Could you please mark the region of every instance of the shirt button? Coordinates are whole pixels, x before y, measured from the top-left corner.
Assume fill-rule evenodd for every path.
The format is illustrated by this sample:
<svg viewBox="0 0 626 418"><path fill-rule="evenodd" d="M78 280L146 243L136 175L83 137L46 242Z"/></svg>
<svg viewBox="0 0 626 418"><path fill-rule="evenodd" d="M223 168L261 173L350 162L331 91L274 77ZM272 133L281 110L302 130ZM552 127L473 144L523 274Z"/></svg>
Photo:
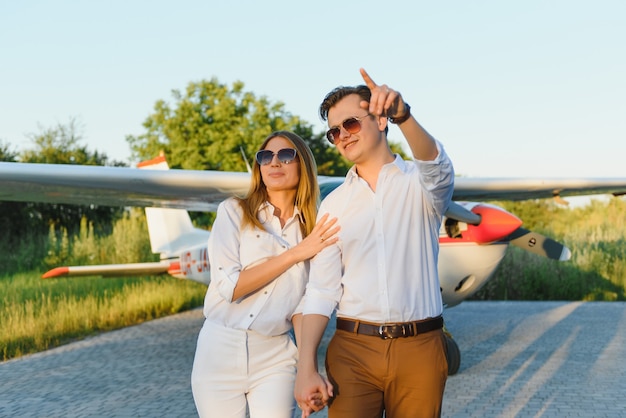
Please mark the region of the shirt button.
<svg viewBox="0 0 626 418"><path fill-rule="evenodd" d="M251 317L253 317L253 314L248 315Z"/></svg>

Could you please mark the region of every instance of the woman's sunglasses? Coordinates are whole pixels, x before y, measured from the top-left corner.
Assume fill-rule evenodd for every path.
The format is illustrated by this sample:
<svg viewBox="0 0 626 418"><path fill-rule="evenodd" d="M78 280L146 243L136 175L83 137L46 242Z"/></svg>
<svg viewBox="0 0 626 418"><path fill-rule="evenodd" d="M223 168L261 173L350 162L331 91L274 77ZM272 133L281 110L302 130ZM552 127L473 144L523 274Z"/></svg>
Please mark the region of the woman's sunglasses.
<svg viewBox="0 0 626 418"><path fill-rule="evenodd" d="M297 154L296 149L288 148L284 148L275 153L270 150L261 150L256 153L256 160L258 164L262 166L270 164L272 161L275 154L279 161L284 164L288 164L295 160Z"/></svg>
<svg viewBox="0 0 626 418"><path fill-rule="evenodd" d="M348 133L353 134L360 132L361 128L361 120L369 116L369 114L362 117L352 117L347 119L343 121L341 125ZM326 136L328 140L331 144L335 144L335 140L336 141L340 139L340 127L336 126L331 128L326 132Z"/></svg>

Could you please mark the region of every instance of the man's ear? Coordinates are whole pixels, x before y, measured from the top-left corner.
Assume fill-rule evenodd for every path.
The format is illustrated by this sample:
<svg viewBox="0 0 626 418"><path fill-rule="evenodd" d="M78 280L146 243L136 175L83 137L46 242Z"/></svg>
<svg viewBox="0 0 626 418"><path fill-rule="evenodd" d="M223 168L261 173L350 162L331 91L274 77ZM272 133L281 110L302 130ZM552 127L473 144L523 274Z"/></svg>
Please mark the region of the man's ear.
<svg viewBox="0 0 626 418"><path fill-rule="evenodd" d="M379 131L385 131L388 125L388 118L385 116L375 116Z"/></svg>

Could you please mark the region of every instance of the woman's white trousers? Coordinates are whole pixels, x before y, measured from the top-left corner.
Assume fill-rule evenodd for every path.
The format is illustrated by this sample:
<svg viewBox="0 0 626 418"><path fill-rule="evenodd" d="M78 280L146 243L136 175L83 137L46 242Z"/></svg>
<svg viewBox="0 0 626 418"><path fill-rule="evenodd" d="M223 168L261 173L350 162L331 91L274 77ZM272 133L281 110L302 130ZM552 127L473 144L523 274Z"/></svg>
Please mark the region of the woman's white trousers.
<svg viewBox="0 0 626 418"><path fill-rule="evenodd" d="M293 393L296 372L297 350L289 334L271 337L264 336L253 331L243 331L224 327L206 320L199 334L191 378L191 382L194 401L200 417L231 418L245 418L248 407L251 418L291 418L294 412L295 404Z"/></svg>

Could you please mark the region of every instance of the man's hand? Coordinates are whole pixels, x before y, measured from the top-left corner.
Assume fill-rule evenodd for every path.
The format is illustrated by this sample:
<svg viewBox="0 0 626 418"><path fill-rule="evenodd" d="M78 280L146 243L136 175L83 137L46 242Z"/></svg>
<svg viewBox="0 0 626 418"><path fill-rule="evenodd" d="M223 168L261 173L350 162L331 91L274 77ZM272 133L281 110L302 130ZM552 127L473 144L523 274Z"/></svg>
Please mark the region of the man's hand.
<svg viewBox="0 0 626 418"><path fill-rule="evenodd" d="M392 89L385 84L381 85L377 85L365 70L361 67L360 72L365 83L372 93L369 105L366 101L361 102L361 106L370 113L379 116L384 116L394 118L405 114L407 110L404 102L399 92Z"/></svg>
<svg viewBox="0 0 626 418"><path fill-rule="evenodd" d="M377 85L362 67L360 73L365 83L371 92L371 97L370 102L362 101L360 103L361 108L379 117L388 117L392 123L396 123L402 132L412 152L413 157L418 160L425 161L432 161L437 158L439 151L435 140L417 121L410 113L410 109L403 99L399 92L390 88L385 84Z"/></svg>
<svg viewBox="0 0 626 418"><path fill-rule="evenodd" d="M318 373L314 372L307 375L298 371L294 391L294 396L300 409L302 410L302 418L307 418L313 413L321 410L327 405L328 401L333 395L333 389L332 384Z"/></svg>

